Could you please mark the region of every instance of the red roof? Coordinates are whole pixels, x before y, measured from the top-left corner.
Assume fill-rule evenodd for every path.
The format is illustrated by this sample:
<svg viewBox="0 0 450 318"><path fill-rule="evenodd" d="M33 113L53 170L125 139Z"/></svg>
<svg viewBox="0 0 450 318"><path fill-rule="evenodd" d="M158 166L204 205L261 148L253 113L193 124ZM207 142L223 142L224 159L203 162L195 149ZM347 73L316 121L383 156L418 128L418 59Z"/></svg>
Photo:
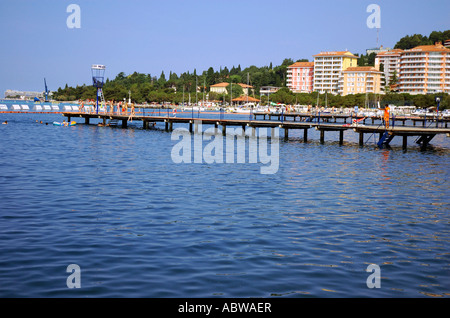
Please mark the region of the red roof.
<svg viewBox="0 0 450 318"><path fill-rule="evenodd" d="M238 97L234 99L232 99L233 102L240 101L247 101L248 99L248 102L257 102L261 101L257 99L252 97L243 95L243 96Z"/></svg>
<svg viewBox="0 0 450 318"><path fill-rule="evenodd" d="M223 82L221 83L216 84L209 86L212 87L226 87L231 84L227 82ZM237 84L243 88L252 88L254 87L246 84L240 83Z"/></svg>
<svg viewBox="0 0 450 318"><path fill-rule="evenodd" d="M289 68L306 67L314 67L314 62L297 62L293 64L289 66L287 67Z"/></svg>
<svg viewBox="0 0 450 318"><path fill-rule="evenodd" d="M356 67L349 67L342 71L345 72L374 72L383 73L374 67L370 66L360 66Z"/></svg>
<svg viewBox="0 0 450 318"><path fill-rule="evenodd" d="M447 48L443 46L441 42L438 42L434 45L424 45L415 47L409 50L404 51L407 52L412 52L416 51L421 52L450 52L450 49Z"/></svg>
<svg viewBox="0 0 450 318"><path fill-rule="evenodd" d="M394 49L392 50L378 53L377 56L381 56L394 55L399 55L405 50L399 49Z"/></svg>

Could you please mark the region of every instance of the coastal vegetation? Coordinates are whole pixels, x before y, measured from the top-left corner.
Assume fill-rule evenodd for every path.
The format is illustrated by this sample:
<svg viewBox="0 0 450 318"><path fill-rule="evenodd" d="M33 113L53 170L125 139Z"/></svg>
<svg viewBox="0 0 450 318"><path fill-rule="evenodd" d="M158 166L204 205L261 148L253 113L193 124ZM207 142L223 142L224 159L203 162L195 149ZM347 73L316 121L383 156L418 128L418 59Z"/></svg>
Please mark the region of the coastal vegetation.
<svg viewBox="0 0 450 318"><path fill-rule="evenodd" d="M405 36L398 41L394 47L394 49L401 49L405 50L407 49L411 49L417 46L426 45L432 45L438 42L444 43L445 41L450 39L450 30L444 31L432 31L428 37L420 34L409 35Z"/></svg>
<svg viewBox="0 0 450 318"><path fill-rule="evenodd" d="M315 92L309 93L293 93L286 87L287 67L295 62L305 62L309 59L299 59L285 58L280 65L275 66L271 63L265 66L259 66L252 65L242 69L240 64L229 69L226 66L217 70L212 67L198 74L196 69L179 74L171 72L167 76L163 70L159 76L135 72L131 74L120 73L113 79L106 79L103 89L104 95L107 100L121 101L131 96L132 101L136 103L161 103L166 102L177 104L204 100L227 102L243 93L241 88L237 83L247 83L254 88L249 92L250 96L260 99L262 103L267 103L267 96L260 96L260 88L264 86L282 87L278 91L270 96L270 102L289 104L316 105L318 99L321 106L327 105L332 107L375 106L378 102L383 105L387 103L397 105L414 105L418 107L425 107L436 106L435 96L441 96L440 108L450 108L450 96L445 93L425 95L413 95L402 93L389 92L381 95L365 94L357 94L344 96L319 94ZM96 98L96 88L87 84L70 87L66 84L65 88L58 88L53 94L53 98L58 101L69 100L84 100ZM398 41L394 48L408 49L418 45L425 45L450 38L450 30L440 32L434 31L428 36L419 35L405 36ZM233 98L229 95L210 92L210 86L222 82L233 83ZM374 66L375 53L370 54L358 54L358 66Z"/></svg>

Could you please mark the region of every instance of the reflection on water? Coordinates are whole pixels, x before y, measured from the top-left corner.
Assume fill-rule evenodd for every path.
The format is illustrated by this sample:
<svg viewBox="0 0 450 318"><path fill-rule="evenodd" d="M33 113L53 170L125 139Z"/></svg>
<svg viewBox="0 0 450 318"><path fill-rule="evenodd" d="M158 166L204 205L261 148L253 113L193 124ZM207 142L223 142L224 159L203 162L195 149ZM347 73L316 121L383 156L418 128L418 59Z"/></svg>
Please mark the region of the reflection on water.
<svg viewBox="0 0 450 318"><path fill-rule="evenodd" d="M394 145L393 150L380 150L369 145L360 149L350 133L342 147L331 139L321 146L316 133L311 130L309 143L294 139L280 144L280 169L275 175L261 175L258 164L174 164L169 157L173 143L169 135L158 128L144 131L136 122L128 129L79 125L72 127L56 127L37 124L31 114L8 118L8 128L1 127L2 143L0 150L0 282L0 295L4 297L261 297L449 297L449 240L448 139L433 139L434 147L424 152L412 149L405 153ZM82 269L82 288L74 291L66 287L66 266L77 263ZM369 289L366 284L368 264L378 264L381 269L381 289ZM49 117L45 119L50 122L59 117Z"/></svg>

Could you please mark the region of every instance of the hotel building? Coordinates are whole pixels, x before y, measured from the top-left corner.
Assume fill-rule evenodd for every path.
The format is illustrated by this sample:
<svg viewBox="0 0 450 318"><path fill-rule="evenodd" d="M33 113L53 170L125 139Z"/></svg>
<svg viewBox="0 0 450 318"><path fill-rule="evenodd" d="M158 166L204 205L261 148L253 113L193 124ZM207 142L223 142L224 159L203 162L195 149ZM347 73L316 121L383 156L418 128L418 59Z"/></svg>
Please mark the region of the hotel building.
<svg viewBox="0 0 450 318"><path fill-rule="evenodd" d="M406 50L402 53L399 64L399 92L413 94L423 94L443 92L450 93L450 49L446 48L439 41L434 45L429 45L419 46L409 50Z"/></svg>
<svg viewBox="0 0 450 318"><path fill-rule="evenodd" d="M366 66L362 67L349 67L342 71L342 75L339 81L339 86L338 93L343 96L350 94L373 93L379 94L381 91L381 80L382 72L375 68L370 66Z"/></svg>
<svg viewBox="0 0 450 318"><path fill-rule="evenodd" d="M385 84L388 85L392 80L395 72L397 79L398 79L400 71L399 63L403 50L399 49L394 49L389 51L380 53L376 55L375 62L375 68L380 69L380 65L383 64L383 71L385 79Z"/></svg>
<svg viewBox="0 0 450 318"><path fill-rule="evenodd" d="M297 62L287 67L287 78L286 85L289 89L295 93L309 93L313 91L314 71L314 62Z"/></svg>
<svg viewBox="0 0 450 318"><path fill-rule="evenodd" d="M339 84L339 80L342 74L342 71L347 68L357 66L357 59L358 57L347 51L342 51L340 52L321 52L320 54L314 55L314 71L313 90L322 93L329 92L327 93L338 94Z"/></svg>

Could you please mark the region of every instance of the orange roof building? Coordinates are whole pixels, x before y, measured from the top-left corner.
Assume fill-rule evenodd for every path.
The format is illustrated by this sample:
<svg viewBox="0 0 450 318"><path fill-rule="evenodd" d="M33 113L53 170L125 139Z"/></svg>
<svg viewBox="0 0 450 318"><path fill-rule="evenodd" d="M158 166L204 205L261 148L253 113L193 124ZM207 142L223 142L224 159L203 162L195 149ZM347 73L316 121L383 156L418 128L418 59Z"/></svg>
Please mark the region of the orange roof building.
<svg viewBox="0 0 450 318"><path fill-rule="evenodd" d="M381 92L381 77L382 73L377 68L369 66L362 66L358 67L349 67L342 71L342 75L339 81L339 87L338 92L343 96L351 94L373 93L378 94Z"/></svg>
<svg viewBox="0 0 450 318"><path fill-rule="evenodd" d="M289 89L295 93L308 93L312 92L313 88L314 72L314 62L297 62L287 67L287 78L286 85Z"/></svg>
<svg viewBox="0 0 450 318"><path fill-rule="evenodd" d="M226 88L231 84L227 82L223 82L221 83L215 84L210 86L210 91L213 92L220 93L218 94L228 93ZM237 85L241 86L245 94L248 95L249 89L253 89L253 86L241 83L237 83Z"/></svg>
<svg viewBox="0 0 450 318"><path fill-rule="evenodd" d="M414 94L425 94L443 92L450 93L450 49L443 46L441 42L438 42L433 45L428 45L418 46L409 50L406 50L402 53L399 64L400 71L398 85L399 92Z"/></svg>

